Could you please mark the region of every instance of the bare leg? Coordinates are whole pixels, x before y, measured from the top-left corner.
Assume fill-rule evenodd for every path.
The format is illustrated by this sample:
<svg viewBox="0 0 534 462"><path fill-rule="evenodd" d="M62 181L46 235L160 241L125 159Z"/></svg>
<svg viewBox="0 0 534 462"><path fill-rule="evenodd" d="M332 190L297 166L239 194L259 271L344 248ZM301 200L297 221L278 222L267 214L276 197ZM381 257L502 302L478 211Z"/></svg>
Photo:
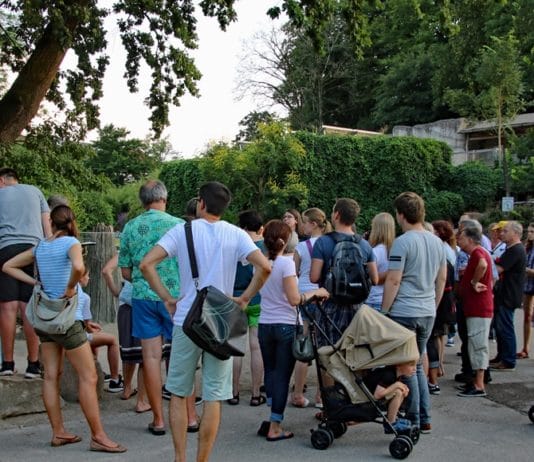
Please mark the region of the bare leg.
<svg viewBox="0 0 534 462"><path fill-rule="evenodd" d="M23 324L23 330L27 345L28 357L28 361L33 362L38 361L39 357L39 339L33 328L29 322L26 316L25 311L26 307L26 303L22 302L18 302L18 307L20 311Z"/></svg>
<svg viewBox="0 0 534 462"><path fill-rule="evenodd" d="M79 402L90 428L92 439L103 445L113 447L118 445L108 437L104 430L102 425L96 388L97 382L97 376L94 358L89 343L87 342L82 345L74 349L66 351L66 355L78 375L78 394Z"/></svg>
<svg viewBox="0 0 534 462"><path fill-rule="evenodd" d="M298 405L302 404L305 399L303 394L308 370L308 364L300 361L296 361L295 365L294 380L294 391L292 395L292 403Z"/></svg>
<svg viewBox="0 0 534 462"><path fill-rule="evenodd" d="M195 401L196 395L194 390L192 395L186 397L187 409L188 426L193 426L198 424L198 417L196 411Z"/></svg>
<svg viewBox="0 0 534 462"><path fill-rule="evenodd" d="M99 332L93 333L93 338L90 342L91 348L97 348L101 346L107 346L107 358L110 369L110 374L112 379L116 381L119 377L119 364L120 354L118 342L115 336L107 333Z"/></svg>
<svg viewBox="0 0 534 462"><path fill-rule="evenodd" d="M122 395L123 398L128 399L134 391L133 380L136 368L136 363L130 363L122 362L122 366L124 385L124 389Z"/></svg>
<svg viewBox="0 0 534 462"><path fill-rule="evenodd" d="M151 409L150 403L149 403L144 382L143 366L140 363L139 365L137 377L138 396L137 400L136 407L135 406L136 411L141 412L147 411Z"/></svg>
<svg viewBox="0 0 534 462"><path fill-rule="evenodd" d="M0 302L0 332L2 348L3 361L10 362L14 360L14 346L16 326L16 317L18 306L18 301Z"/></svg>
<svg viewBox="0 0 534 462"><path fill-rule="evenodd" d="M475 374L474 380L473 384L477 390L484 390L484 369L478 369Z"/></svg>
<svg viewBox="0 0 534 462"><path fill-rule="evenodd" d="M162 346L162 341L161 337L154 337L153 339L141 339L143 360L143 376L149 403L152 409L153 417L153 425L157 427L164 426L162 399L161 393L162 389L161 368Z"/></svg>
<svg viewBox="0 0 534 462"><path fill-rule="evenodd" d="M206 401L204 404L204 409L200 425L198 447L197 458L197 462L208 462L217 435L220 422L221 412L221 405L220 401Z"/></svg>
<svg viewBox="0 0 534 462"><path fill-rule="evenodd" d="M262 383L263 379L263 362L260 349L258 337L258 327L250 327L249 330L250 363L251 370L252 392L252 396L260 396L260 387Z"/></svg>
<svg viewBox="0 0 534 462"><path fill-rule="evenodd" d="M525 294L523 302L524 316L524 324L523 328L524 332L523 343L523 352L528 355L529 354L530 346L531 334L532 326L531 326L534 307L534 296Z"/></svg>
<svg viewBox="0 0 534 462"><path fill-rule="evenodd" d="M397 415L404 399L404 396L401 390L396 390L394 396L390 401L388 405L387 414L387 418L390 423L394 423L397 419Z"/></svg>
<svg viewBox="0 0 534 462"><path fill-rule="evenodd" d="M172 395L171 397L169 409L169 417L171 430L175 452L175 462L186 462L187 428L187 404L185 398Z"/></svg>

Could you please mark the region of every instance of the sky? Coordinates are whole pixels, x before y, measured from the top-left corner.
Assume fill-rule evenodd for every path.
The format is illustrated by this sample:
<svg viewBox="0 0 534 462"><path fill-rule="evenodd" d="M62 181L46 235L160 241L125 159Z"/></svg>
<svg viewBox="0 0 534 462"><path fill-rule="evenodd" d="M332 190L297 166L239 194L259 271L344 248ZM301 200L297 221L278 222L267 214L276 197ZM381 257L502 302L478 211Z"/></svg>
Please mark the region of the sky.
<svg viewBox="0 0 534 462"><path fill-rule="evenodd" d="M239 131L238 122L251 111L258 109L258 105L251 97L239 101L235 100L234 90L239 70L239 57L242 53L244 41L250 41L255 32L282 25L280 20L271 20L265 13L269 7L276 4L277 0L240 0L235 3L239 20L229 25L226 32L220 30L215 18L205 18L199 11L198 24L199 47L191 53L203 77L198 83L200 99L189 95L182 97L180 107L170 107L170 125L163 133L162 137L167 137L173 148L181 157L188 158L202 153L208 144L219 141L231 141ZM108 30L108 52L111 59L104 81L104 96L100 103L101 111L101 126L111 123L118 127L126 127L134 138L144 138L150 134L150 111L143 101L148 94L150 83L150 74L146 69L139 81L140 93L130 94L123 76L125 56L116 24L109 21L106 26Z"/></svg>

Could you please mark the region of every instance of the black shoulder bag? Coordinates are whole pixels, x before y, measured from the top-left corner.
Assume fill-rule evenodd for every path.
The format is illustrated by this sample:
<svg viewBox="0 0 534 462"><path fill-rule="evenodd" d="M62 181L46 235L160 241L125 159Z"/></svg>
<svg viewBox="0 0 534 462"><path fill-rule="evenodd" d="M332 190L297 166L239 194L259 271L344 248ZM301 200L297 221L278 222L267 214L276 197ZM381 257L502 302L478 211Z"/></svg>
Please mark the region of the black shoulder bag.
<svg viewBox="0 0 534 462"><path fill-rule="evenodd" d="M185 334L198 346L205 351L222 360L226 360L233 356L244 356L246 345L246 336L248 328L248 321L245 312L231 299L215 287L209 286L199 289L199 275L194 247L191 222L184 225L192 276L197 290L197 294L182 326Z"/></svg>

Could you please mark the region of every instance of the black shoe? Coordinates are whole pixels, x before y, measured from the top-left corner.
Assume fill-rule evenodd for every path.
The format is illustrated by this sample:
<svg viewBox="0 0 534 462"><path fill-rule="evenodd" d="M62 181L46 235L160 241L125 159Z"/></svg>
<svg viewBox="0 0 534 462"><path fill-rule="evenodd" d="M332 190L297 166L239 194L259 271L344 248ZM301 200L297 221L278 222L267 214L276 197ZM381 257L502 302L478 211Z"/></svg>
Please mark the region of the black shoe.
<svg viewBox="0 0 534 462"><path fill-rule="evenodd" d="M475 388L472 388L472 389L457 393L457 396L466 397L483 397L487 396L486 392L483 390L479 390Z"/></svg>
<svg viewBox="0 0 534 462"><path fill-rule="evenodd" d="M24 377L27 379L31 379L41 377L41 368L39 360L34 362L28 362L28 364Z"/></svg>
<svg viewBox="0 0 534 462"><path fill-rule="evenodd" d="M473 375L472 374L468 374L464 372L462 372L455 375L454 380L458 382L468 383L472 381L473 377Z"/></svg>
<svg viewBox="0 0 534 462"><path fill-rule="evenodd" d="M117 381L110 379L107 391L111 393L116 393L120 392L124 390L124 383L121 375L119 375L119 377Z"/></svg>
<svg viewBox="0 0 534 462"><path fill-rule="evenodd" d="M203 403L203 398L201 396L197 396L196 398L195 396L195 405L199 405Z"/></svg>
<svg viewBox="0 0 534 462"><path fill-rule="evenodd" d="M106 373L104 375L104 383L109 383L111 379L111 375Z"/></svg>
<svg viewBox="0 0 534 462"><path fill-rule="evenodd" d="M0 376L12 376L14 375L16 371L15 369L15 365L14 361L2 361L2 367L0 370Z"/></svg>
<svg viewBox="0 0 534 462"><path fill-rule="evenodd" d="M465 384L456 386L455 388L460 391L463 392L473 389L474 387L472 383L467 383Z"/></svg>
<svg viewBox="0 0 534 462"><path fill-rule="evenodd" d="M165 386L163 386L162 389L162 398L166 400L170 400L171 398L171 393L167 390Z"/></svg>
<svg viewBox="0 0 534 462"><path fill-rule="evenodd" d="M492 377L491 377L489 368L485 370L484 375L484 383L487 384L492 382Z"/></svg>

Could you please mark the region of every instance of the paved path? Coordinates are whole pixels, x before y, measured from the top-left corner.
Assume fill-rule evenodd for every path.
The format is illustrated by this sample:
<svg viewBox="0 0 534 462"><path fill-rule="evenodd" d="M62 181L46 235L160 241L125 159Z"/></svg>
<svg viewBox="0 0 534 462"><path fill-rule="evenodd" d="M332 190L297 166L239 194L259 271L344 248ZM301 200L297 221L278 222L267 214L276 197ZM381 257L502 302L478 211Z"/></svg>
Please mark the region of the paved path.
<svg viewBox="0 0 534 462"><path fill-rule="evenodd" d="M494 382L488 386L489 399L480 398L470 399L457 397L451 378L458 369L459 359L456 355L457 348L447 348L445 365L447 377L440 381L442 392L440 396L433 396L433 433L423 436L408 460L415 461L532 461L534 452L534 426L525 413L534 403L534 359L519 361L516 372L493 373ZM295 439L272 443L255 435L261 421L268 418L267 406L251 407L247 404L250 396L247 392L249 380L245 373L241 404L237 406L223 405L223 420L212 458L214 462L252 461L256 462L291 461L313 461L393 460L389 455L388 446L392 438L383 434L382 427L375 424L363 424L352 427L325 452L312 449L308 431L316 426L315 409L299 409L288 407L284 426L296 434ZM133 402L119 400L117 395L106 394L101 404L104 423L108 433L130 449L125 455L110 455L88 452L88 430L78 405L68 404L65 409L65 419L69 429L83 436L83 443L53 449L48 445L50 431L45 415L40 414L0 420L0 462L16 462L52 460L56 462L89 460L94 461L118 460L133 461L173 461L173 454L170 434L160 437L150 435L145 429L150 419L149 414L137 415L132 410ZM189 437L188 460L194 460L197 436L192 433ZM309 396L313 396L315 380L311 376ZM515 318L518 326L522 313L518 312Z"/></svg>

